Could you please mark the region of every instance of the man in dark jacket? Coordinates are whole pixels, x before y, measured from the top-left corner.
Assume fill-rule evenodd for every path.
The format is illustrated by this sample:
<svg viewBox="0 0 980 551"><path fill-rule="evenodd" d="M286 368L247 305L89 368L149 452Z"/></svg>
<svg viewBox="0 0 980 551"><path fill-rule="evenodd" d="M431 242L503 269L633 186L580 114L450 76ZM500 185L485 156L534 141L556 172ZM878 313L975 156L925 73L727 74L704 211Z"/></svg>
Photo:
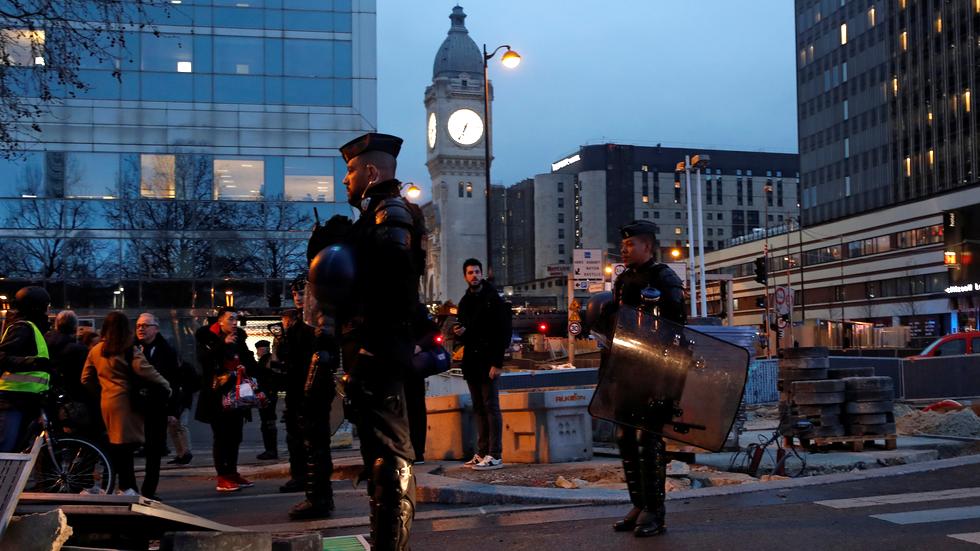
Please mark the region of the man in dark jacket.
<svg viewBox="0 0 980 551"><path fill-rule="evenodd" d="M197 356L202 372L202 387L195 416L197 420L211 425L213 436L212 450L217 477L216 490L220 492L237 491L241 488L254 486L252 482L238 473L238 454L242 438L244 421L250 420L250 412L236 409L225 409L222 404L223 396L234 390L237 380L236 373L238 366L245 366L247 373L255 373L255 360L251 351L246 347L246 332L238 326L238 315L236 309L225 307L219 309L217 321L203 326L195 332Z"/></svg>
<svg viewBox="0 0 980 551"><path fill-rule="evenodd" d="M261 340L255 343L257 362L256 381L267 398L266 404L259 409L260 423L260 431L262 436L264 449L256 458L260 460L277 460L278 456L277 406L282 374L279 361L272 356L271 349L271 343L267 340Z"/></svg>
<svg viewBox="0 0 980 551"><path fill-rule="evenodd" d="M40 414L40 395L50 388L50 367L47 346L42 333L48 328L47 314L50 298L46 290L40 287L24 287L17 292L13 303L14 309L8 313L6 325L0 338L0 452L17 451L24 428Z"/></svg>
<svg viewBox="0 0 980 551"><path fill-rule="evenodd" d="M147 395L149 403L144 405L145 473L140 495L159 500L156 493L160 477L160 466L162 458L166 452L168 417L175 417L179 415L179 397L177 392L179 375L177 356L175 352L160 332L158 319L153 313L144 312L137 318L136 329L137 344L150 364L166 379L173 391L168 399L158 395Z"/></svg>
<svg viewBox="0 0 980 551"><path fill-rule="evenodd" d="M284 386L286 394L284 415L286 428L286 443L289 456L289 465L290 479L280 487L280 492L286 493L304 491L306 481L307 461L302 421L303 398L308 369L313 355L314 329L303 322L303 305L306 279L305 274L293 281L291 288L295 309L285 310L282 315L283 334L276 344L275 354L285 368Z"/></svg>
<svg viewBox="0 0 980 551"><path fill-rule="evenodd" d="M482 278L482 265L478 260L471 258L464 262L463 271L468 287L466 294L460 299L456 324L452 330L464 347L462 367L464 377L469 387L477 424L478 439L476 455L464 465L477 470L489 470L502 468L502 418L499 405L499 377L502 373L503 358L511 338L511 312L494 287Z"/></svg>
<svg viewBox="0 0 980 551"><path fill-rule="evenodd" d="M657 305L660 317L679 324L685 323L683 282L671 268L656 261L656 225L646 220L638 220L624 226L620 229L622 237L621 249L622 259L627 268L615 281L613 289L613 305L605 313L607 327L614 327L615 312L620 304L642 309L647 308L641 296L643 290L649 288L659 291L660 295ZM633 507L625 517L612 527L617 531L633 531L636 537L658 536L666 531L665 514L666 448L662 436L619 424L617 428L617 439L629 493ZM602 360L604 367L608 354L604 352Z"/></svg>

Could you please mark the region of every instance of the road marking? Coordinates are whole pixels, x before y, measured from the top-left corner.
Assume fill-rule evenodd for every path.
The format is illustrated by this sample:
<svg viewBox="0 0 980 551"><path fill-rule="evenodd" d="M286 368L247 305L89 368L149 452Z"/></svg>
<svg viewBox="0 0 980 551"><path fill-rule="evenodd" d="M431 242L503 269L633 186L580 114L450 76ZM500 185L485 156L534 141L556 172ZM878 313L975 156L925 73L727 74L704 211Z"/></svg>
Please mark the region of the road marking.
<svg viewBox="0 0 980 551"><path fill-rule="evenodd" d="M948 537L956 539L970 543L980 544L980 532L975 532L973 533L951 534Z"/></svg>
<svg viewBox="0 0 980 551"><path fill-rule="evenodd" d="M902 504L980 497L980 487L971 487L927 492L879 495L854 498L817 501L816 504L837 509L844 509L896 504Z"/></svg>
<svg viewBox="0 0 980 551"><path fill-rule="evenodd" d="M980 506L961 507L933 509L874 515L869 516L892 523L901 525L940 522L980 518Z"/></svg>

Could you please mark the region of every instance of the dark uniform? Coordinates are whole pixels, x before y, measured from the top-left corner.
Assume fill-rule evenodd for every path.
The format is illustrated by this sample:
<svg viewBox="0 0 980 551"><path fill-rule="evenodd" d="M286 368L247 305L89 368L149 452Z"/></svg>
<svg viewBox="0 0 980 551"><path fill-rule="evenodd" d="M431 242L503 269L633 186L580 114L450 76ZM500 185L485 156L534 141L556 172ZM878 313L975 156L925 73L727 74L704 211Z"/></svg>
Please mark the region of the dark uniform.
<svg viewBox="0 0 980 551"><path fill-rule="evenodd" d="M256 381L267 398L266 404L259 409L260 423L260 430L263 441L264 451L256 457L260 460L273 460L278 459L278 447L277 412L278 396L281 385L283 372L279 361L273 358L273 354L269 351L270 347L270 342L266 340L261 340L255 343L256 351L260 348L266 348L267 352L257 359Z"/></svg>
<svg viewBox="0 0 980 551"><path fill-rule="evenodd" d="M283 384L285 392L285 408L284 415L286 430L286 443L289 456L289 464L290 480L280 488L280 492L294 492L303 491L306 482L307 460L304 442L302 424L303 392L310 360L313 354L314 329L302 322L302 312L294 309L284 313L284 317L288 316L291 320L280 338L277 339L275 352L285 370Z"/></svg>
<svg viewBox="0 0 980 551"><path fill-rule="evenodd" d="M633 508L625 518L614 525L616 531L633 531L638 537L661 534L665 529L665 489L667 456L664 441L661 435L621 425L617 429L617 439L629 493ZM641 292L648 287L660 291L660 298L656 305L662 318L681 324L686 323L683 283L670 267L651 259L640 265L630 265L616 280L613 290L613 307L606 314L611 317L616 307L621 304L641 309L651 308L641 299ZM644 221L636 221L621 228L623 240L638 235L654 235L655 224ZM607 318L605 322L611 327L616 323Z"/></svg>
<svg viewBox="0 0 980 551"><path fill-rule="evenodd" d="M320 251L311 266L311 286L322 306L339 298L349 299L336 305L336 327L340 328L343 364L347 378L348 418L357 425L364 468L360 479L367 479L371 510L371 534L374 549L407 549L409 532L415 509L415 480L412 470L414 455L410 437L403 383L410 366L415 344L413 330L418 304L418 280L425 262L421 246L424 229L420 210L400 196L400 182L393 179L370 184L361 197L350 197L349 201L362 212L344 240L353 275L350 292L338 297L337 285L327 282L336 280L334 259L341 255L334 246ZM380 134L368 134L343 146L341 151L346 162L367 151L381 151L396 157L401 144L401 138Z"/></svg>

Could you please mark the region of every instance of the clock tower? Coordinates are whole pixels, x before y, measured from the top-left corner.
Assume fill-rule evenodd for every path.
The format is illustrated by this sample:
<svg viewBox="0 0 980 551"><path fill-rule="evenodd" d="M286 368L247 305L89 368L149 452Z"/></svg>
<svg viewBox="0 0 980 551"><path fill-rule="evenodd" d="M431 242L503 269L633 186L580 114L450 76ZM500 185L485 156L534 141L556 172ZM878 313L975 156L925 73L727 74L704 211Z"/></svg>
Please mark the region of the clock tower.
<svg viewBox="0 0 980 551"><path fill-rule="evenodd" d="M435 57L432 83L425 89L427 165L432 183L431 226L427 252L427 274L423 289L427 300L443 302L449 299L457 304L466 290L462 269L463 261L471 257L478 258L487 268L485 219L486 209L485 153L486 125L484 118L483 54L466 30L464 9L457 5L450 14L451 26ZM489 87L491 101L493 87Z"/></svg>

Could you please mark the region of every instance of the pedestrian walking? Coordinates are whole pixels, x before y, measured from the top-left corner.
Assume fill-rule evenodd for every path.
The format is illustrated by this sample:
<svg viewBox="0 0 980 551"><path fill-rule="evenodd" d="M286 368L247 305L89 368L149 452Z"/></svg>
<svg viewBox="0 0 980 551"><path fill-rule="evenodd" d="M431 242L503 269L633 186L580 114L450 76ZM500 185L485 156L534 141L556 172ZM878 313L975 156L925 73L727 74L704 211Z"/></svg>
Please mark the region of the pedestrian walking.
<svg viewBox="0 0 980 551"><path fill-rule="evenodd" d="M0 452L12 452L25 443L20 441L28 424L40 415L41 395L49 389L51 377L49 355L43 333L48 327L47 312L50 301L47 291L40 287L29 286L19 289L14 298L12 310L8 312L4 329L0 339Z"/></svg>
<svg viewBox="0 0 980 551"><path fill-rule="evenodd" d="M220 492L230 492L253 486L252 482L238 473L238 456L243 433L244 422L251 419L250 410L224 406L223 399L228 392L234 392L237 381L236 373L241 365L250 376L255 372L255 358L246 345L246 333L238 324L238 313L234 308L224 307L218 310L217 320L198 329L195 334L197 354L202 373L202 384L195 417L198 421L210 424L212 431L212 453L217 477L216 490Z"/></svg>
<svg viewBox="0 0 980 551"><path fill-rule="evenodd" d="M121 311L112 311L106 316L101 329L101 341L89 351L80 381L93 393L100 396L102 417L108 432L108 451L113 468L118 477L118 492L127 495L138 495L133 459L136 447L145 440L144 415L137 404L143 398L136 393L142 382L157 388L162 396L170 396L170 386L166 379L149 363L139 347L134 346L133 334L127 317Z"/></svg>
<svg viewBox="0 0 980 551"><path fill-rule="evenodd" d="M502 468L502 417L499 404L499 378L502 372L504 354L510 343L512 327L510 308L500 297L493 285L483 279L482 265L478 259L470 258L463 262L463 274L469 288L459 302L457 321L452 330L463 346L462 372L470 391L477 428L477 449L474 456L463 465L477 470L492 470Z"/></svg>
<svg viewBox="0 0 980 551"><path fill-rule="evenodd" d="M327 246L330 242L315 230L310 242L312 292L321 308L320 332L343 341L343 364L347 379L348 418L357 425L364 468L359 479L367 479L371 510L371 538L374 550L407 550L415 506L414 452L410 438L403 385L414 351L413 325L417 312L419 279L424 268L424 222L420 209L400 196L401 183L395 179L396 159L403 140L387 134L369 133L349 142L339 149L348 167L344 181L349 201L361 214L343 240L343 246Z"/></svg>

